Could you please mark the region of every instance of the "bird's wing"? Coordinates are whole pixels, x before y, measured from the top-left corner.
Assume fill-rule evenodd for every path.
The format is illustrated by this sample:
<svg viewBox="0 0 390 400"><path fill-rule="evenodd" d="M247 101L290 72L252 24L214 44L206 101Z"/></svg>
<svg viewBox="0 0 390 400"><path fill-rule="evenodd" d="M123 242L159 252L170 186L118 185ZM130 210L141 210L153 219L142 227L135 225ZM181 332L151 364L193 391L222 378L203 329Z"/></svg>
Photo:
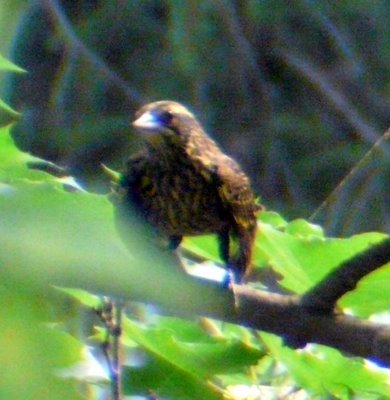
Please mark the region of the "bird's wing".
<svg viewBox="0 0 390 400"><path fill-rule="evenodd" d="M199 173L208 181L217 187L218 193L223 204L227 211L233 216L238 228L243 230L256 227L256 218L255 214L261 207L255 203L255 198L250 186L249 180L240 167L235 161L223 153L213 141L207 140L202 136L199 136L199 141L189 148L188 152L193 164Z"/></svg>
<svg viewBox="0 0 390 400"><path fill-rule="evenodd" d="M238 227L245 230L253 227L256 223L256 219L255 212L259 210L259 206L255 202L255 197L250 187L250 183L248 178L241 169L239 165L232 159L218 150L210 152L205 151L196 158L197 169L203 176L217 187L218 193L223 205L233 217Z"/></svg>
<svg viewBox="0 0 390 400"><path fill-rule="evenodd" d="M235 161L226 156L224 156L223 162L218 163L215 172L218 185L218 192L223 204L231 213L236 223L240 228L245 229L252 228L256 220L255 213L257 209L254 196L250 186L249 180Z"/></svg>
<svg viewBox="0 0 390 400"><path fill-rule="evenodd" d="M255 198L250 186L249 180L236 162L224 155L216 167L215 172L217 181L218 193L223 204L234 222L231 227L230 236L237 244L235 249L233 248L229 255L229 265L234 277L234 282L240 282L244 275L248 273L251 267L251 262L253 247L257 226L257 222L256 211L259 209L255 202Z"/></svg>

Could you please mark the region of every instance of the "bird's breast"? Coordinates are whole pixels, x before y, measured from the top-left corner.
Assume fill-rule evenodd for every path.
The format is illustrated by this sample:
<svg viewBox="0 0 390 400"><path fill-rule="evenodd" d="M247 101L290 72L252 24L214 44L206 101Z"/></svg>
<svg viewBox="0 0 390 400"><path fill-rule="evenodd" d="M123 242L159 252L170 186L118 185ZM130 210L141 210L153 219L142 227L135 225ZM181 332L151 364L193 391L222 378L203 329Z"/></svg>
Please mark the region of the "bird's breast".
<svg viewBox="0 0 390 400"><path fill-rule="evenodd" d="M211 176L206 170L198 171L186 164L174 169L165 169L160 166L149 167L131 189L132 195L136 205L149 223L157 228L163 235L195 235L220 231L229 224L229 215L225 210L218 194L218 189Z"/></svg>

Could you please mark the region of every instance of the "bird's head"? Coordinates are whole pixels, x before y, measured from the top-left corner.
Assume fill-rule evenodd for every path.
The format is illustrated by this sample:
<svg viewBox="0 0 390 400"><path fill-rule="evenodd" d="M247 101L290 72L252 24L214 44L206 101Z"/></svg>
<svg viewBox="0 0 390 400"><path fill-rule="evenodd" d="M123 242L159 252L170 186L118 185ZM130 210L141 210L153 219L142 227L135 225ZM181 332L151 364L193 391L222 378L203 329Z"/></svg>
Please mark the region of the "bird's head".
<svg viewBox="0 0 390 400"><path fill-rule="evenodd" d="M185 146L191 135L204 133L201 126L194 116L189 110L179 103L171 101L158 101L146 105L137 111L135 120L132 124L137 131L141 133L143 138L154 147L166 144L171 145L178 145Z"/></svg>

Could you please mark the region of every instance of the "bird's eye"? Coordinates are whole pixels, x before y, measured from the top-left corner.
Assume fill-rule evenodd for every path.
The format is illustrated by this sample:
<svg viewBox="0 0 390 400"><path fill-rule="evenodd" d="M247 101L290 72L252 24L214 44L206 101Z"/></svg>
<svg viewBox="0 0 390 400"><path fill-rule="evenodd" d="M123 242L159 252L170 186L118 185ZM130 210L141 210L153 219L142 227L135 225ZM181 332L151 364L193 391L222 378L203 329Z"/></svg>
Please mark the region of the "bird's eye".
<svg viewBox="0 0 390 400"><path fill-rule="evenodd" d="M162 111L157 117L160 122L166 126L168 126L170 125L173 118L173 115L168 111Z"/></svg>

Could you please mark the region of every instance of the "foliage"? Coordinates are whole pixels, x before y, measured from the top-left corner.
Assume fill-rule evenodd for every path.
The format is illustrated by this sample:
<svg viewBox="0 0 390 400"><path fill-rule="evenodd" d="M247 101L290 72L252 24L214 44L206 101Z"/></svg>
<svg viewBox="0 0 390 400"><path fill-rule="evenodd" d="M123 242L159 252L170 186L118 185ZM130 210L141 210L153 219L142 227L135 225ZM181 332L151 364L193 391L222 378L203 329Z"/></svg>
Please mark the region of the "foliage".
<svg viewBox="0 0 390 400"><path fill-rule="evenodd" d="M73 189L71 184L25 167L34 157L15 148L12 136L23 149L84 171L78 177L91 184L101 161L119 164L138 144L128 130L129 110L134 110L143 98L174 98L192 104L225 146L244 160L259 191L269 204L292 215L309 214L372 143L363 136L368 132L384 130L390 108L386 99L389 87L381 83L388 75L388 9L385 2L340 2L332 6L304 0L292 9L283 2L250 0L246 2L187 2L131 1L122 3L122 9L109 2L96 2L95 9L84 1L65 11L78 38L113 70L130 83L134 97L127 97L122 86L87 54L78 53L66 27L50 22L34 2L21 22L13 51L14 58L29 74L0 56L0 72L10 71L7 97L14 108L24 113L22 122L11 130L11 124L21 116L0 98L0 264L1 268L0 355L3 371L0 381L0 397L13 399L96 398L96 387L90 380L105 384L107 379L86 354L86 344L100 345L105 337L89 308L98 306L101 293L137 298L149 287L158 293L160 281L167 280L175 291L175 277L168 272L168 260L154 253L135 237L130 250L125 250L113 227L111 206L106 197ZM301 351L287 348L278 337L216 321L192 321L146 313L143 306L131 306L124 320L122 341L127 355L123 373L123 388L125 395L156 395L172 399L210 399L259 397L264 398L298 398L378 399L390 397L387 371L323 346L311 345ZM373 231L343 238L327 237L322 228L303 219L288 221L275 212L261 213L254 261L258 272L270 267L280 278L277 283L284 289L300 295L345 260L386 236ZM344 188L338 202L326 216L333 231L352 231L370 226L388 226L387 160L378 152ZM389 265L364 278L356 289L339 300L339 308L361 318L376 317L389 309ZM186 238L183 247L200 258L219 263L214 237L206 237ZM327 89L330 82L347 101L340 107ZM144 270L156 268L155 281L145 281ZM320 74L305 74L307 64Z"/></svg>
<svg viewBox="0 0 390 400"><path fill-rule="evenodd" d="M79 336L62 332L61 325L46 325L48 321L61 322L61 294L48 285L69 286L71 282L75 289L60 289L87 306L96 306L98 298L76 287L86 287L86 282L95 282L97 291L111 290L121 273L124 264L127 269L143 263L142 258L126 258L117 251L121 245L112 226L111 207L103 197L87 193L68 193L59 181L43 173L28 170L24 164L32 157L17 150L10 139L9 127L1 129L0 163L1 169L0 216L2 221L0 232L3 249L0 258L2 269L1 297L6 307L2 307L2 336L3 350L1 360L9 374L3 377L0 389L5 396L15 398L45 398L47 392L51 398L79 398L74 385L52 373L81 361L83 345ZM282 345L280 340L268 334L257 334L247 329L216 322L213 330L206 329L197 323L176 318L158 317L151 323L142 322L135 314L123 321L123 341L130 355L129 362L125 367L123 389L126 394L147 394L152 392L171 399L217 399L237 390L237 383L246 387L261 384L272 388L274 397L292 387L304 387L311 399L329 395L345 400L355 393L362 399L386 397L390 393L386 374L368 367L360 360L342 356L339 352L319 346L312 346L302 351L291 350ZM342 239L326 237L319 227L298 219L289 223L276 213L263 213L256 245L256 267L270 266L281 275L281 285L297 293L302 293L345 259L384 237L378 233L368 233ZM365 279L363 284L353 293L346 295L339 305L358 315L367 316L388 309L388 269L383 268ZM185 248L211 259L216 259L215 246L211 237L186 239ZM15 385L20 374L30 377L31 385ZM89 380L83 373L79 373L78 380ZM131 282L124 282L124 287L131 288ZM95 341L103 338L95 335Z"/></svg>
<svg viewBox="0 0 390 400"><path fill-rule="evenodd" d="M18 118L19 114L8 105L0 98L0 126L9 123ZM5 58L0 54L0 72L2 71L23 72L25 71Z"/></svg>

